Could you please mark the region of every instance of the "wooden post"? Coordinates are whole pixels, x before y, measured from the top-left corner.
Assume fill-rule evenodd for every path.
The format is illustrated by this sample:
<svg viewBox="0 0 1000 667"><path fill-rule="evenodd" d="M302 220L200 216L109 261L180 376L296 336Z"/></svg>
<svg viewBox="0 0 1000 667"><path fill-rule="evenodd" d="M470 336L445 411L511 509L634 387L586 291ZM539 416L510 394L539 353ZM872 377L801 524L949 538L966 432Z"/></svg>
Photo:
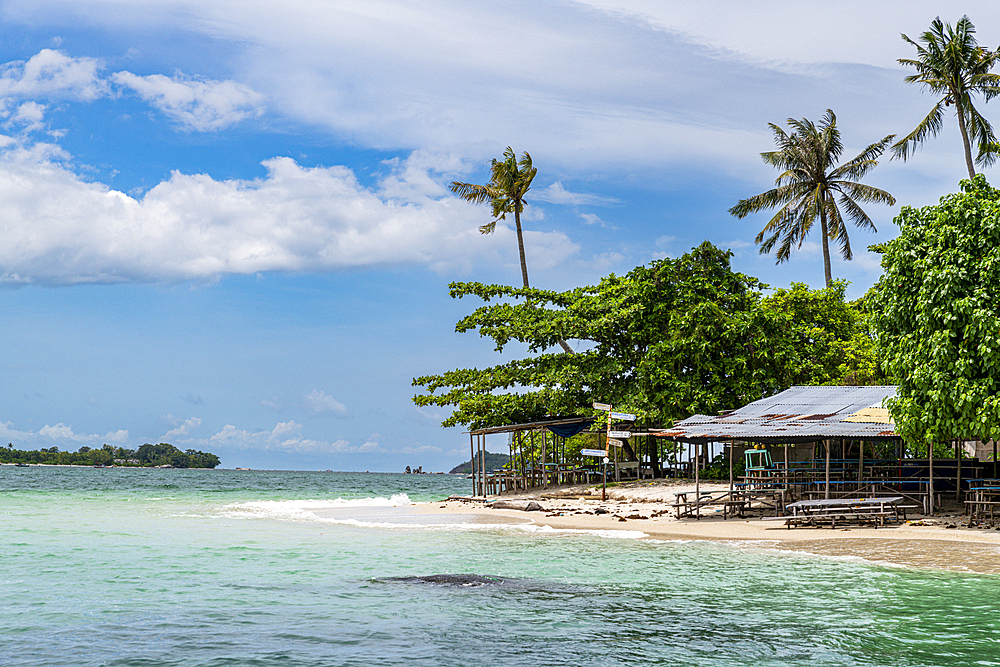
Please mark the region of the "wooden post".
<svg viewBox="0 0 1000 667"><path fill-rule="evenodd" d="M699 464L700 445L695 444L695 479L696 487L695 491L696 513L696 518L700 520L700 487Z"/></svg>
<svg viewBox="0 0 1000 667"><path fill-rule="evenodd" d="M929 495L928 504L929 511L928 514L934 514L934 490L933 451L933 443L928 443L929 455L929 478L928 491Z"/></svg>
<svg viewBox="0 0 1000 667"><path fill-rule="evenodd" d="M547 458L546 454L547 450L547 435L545 431L541 431L542 439L541 469L543 480L543 489L547 489L548 483L547 469L546 468Z"/></svg>
<svg viewBox="0 0 1000 667"><path fill-rule="evenodd" d="M826 450L825 477L825 491L824 498L829 500L830 494L830 451L831 447L830 445L831 441L829 439L824 441L824 443Z"/></svg>
<svg viewBox="0 0 1000 667"><path fill-rule="evenodd" d="M733 499L734 485L734 470L733 466L734 450L734 443L731 439L729 442L729 476L730 486L729 491L730 495L730 499Z"/></svg>
<svg viewBox="0 0 1000 667"><path fill-rule="evenodd" d="M961 498L961 458L960 443L961 441L956 439L955 442L956 468L956 502L960 502Z"/></svg>
<svg viewBox="0 0 1000 667"><path fill-rule="evenodd" d="M864 441L859 441L859 466L858 481L860 482L864 480Z"/></svg>
<svg viewBox="0 0 1000 667"><path fill-rule="evenodd" d="M477 496L476 477L475 454L475 447L474 440L475 436L470 431L470 469L472 480L472 495L473 497Z"/></svg>

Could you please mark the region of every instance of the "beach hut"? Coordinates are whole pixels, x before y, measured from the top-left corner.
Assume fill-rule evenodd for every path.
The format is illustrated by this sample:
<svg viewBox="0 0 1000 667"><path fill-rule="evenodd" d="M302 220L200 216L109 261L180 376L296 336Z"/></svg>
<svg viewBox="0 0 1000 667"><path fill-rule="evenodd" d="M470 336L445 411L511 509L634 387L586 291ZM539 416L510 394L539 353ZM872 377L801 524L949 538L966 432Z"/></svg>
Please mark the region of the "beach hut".
<svg viewBox="0 0 1000 667"><path fill-rule="evenodd" d="M473 496L485 497L490 493L547 485L550 478L549 466L553 467L552 472L558 481L560 475L571 471L560 469L565 457L558 446L560 439L563 445L565 440L591 427L596 420L591 417L572 416L568 417L553 417L540 421L476 429L469 432L473 469ZM511 469L497 474L486 469L486 436L504 434L509 436L508 445L511 457ZM550 448L547 443L546 432L554 434L557 444L552 449L553 459L548 458ZM533 457L530 462L526 460L525 453L530 451ZM541 444L537 447L536 436L540 436Z"/></svg>
<svg viewBox="0 0 1000 667"><path fill-rule="evenodd" d="M686 443L720 443L728 448L731 472L734 452L737 448L762 447L782 447L784 456L776 458L770 484L791 490L807 488L828 498L843 490L877 489L895 484L897 489L919 487L911 496L920 497L926 512L934 511L935 480L953 482L956 493L960 491L963 470L960 456L936 472L933 452L922 462L904 458L905 446L883 404L885 399L895 395L895 386L797 386L720 415L694 415L678 422L673 427L655 432L658 436ZM864 465L866 448L875 456L876 448L884 452L887 443L896 454L893 462L869 459L869 466ZM795 466L790 458L790 450L811 446L810 465ZM738 485L730 471L730 492L738 491ZM744 475L742 485L752 484L754 475ZM820 448L825 458L818 463L814 451ZM857 458L848 461L847 452L857 449ZM853 479L844 478L848 467ZM840 459L832 459L833 452L839 452Z"/></svg>

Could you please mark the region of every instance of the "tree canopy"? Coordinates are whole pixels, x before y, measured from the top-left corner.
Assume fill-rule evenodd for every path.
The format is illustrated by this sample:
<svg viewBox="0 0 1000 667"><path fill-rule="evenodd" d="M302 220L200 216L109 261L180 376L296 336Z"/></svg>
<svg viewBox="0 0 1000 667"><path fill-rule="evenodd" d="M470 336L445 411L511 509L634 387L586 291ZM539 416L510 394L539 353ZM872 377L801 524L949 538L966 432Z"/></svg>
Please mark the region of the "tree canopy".
<svg viewBox="0 0 1000 667"><path fill-rule="evenodd" d="M831 287L833 283L829 245L830 241L840 244L842 257L847 261L853 257L844 215L860 228L875 230L874 224L857 202L895 204L895 200L889 193L858 181L877 165L877 161L895 135L889 135L865 148L860 154L843 164L838 166L843 147L835 115L829 108L818 126L807 119L798 120L790 118L786 120L793 130L791 135L775 124L770 124L778 150L761 153L763 160L781 171L773 189L738 202L729 212L740 219L766 209L779 208L755 239L762 254L769 253L778 245L776 255L778 263L788 260L793 247L800 247L819 217L826 286Z"/></svg>
<svg viewBox="0 0 1000 667"><path fill-rule="evenodd" d="M899 434L912 443L934 444L953 439L1000 439L1000 320L1000 192L990 186L981 174L961 182L961 192L943 197L938 205L920 208L904 207L895 220L901 235L881 247L884 274L873 291L878 345L889 373L898 380L898 393L888 404Z"/></svg>
<svg viewBox="0 0 1000 667"><path fill-rule="evenodd" d="M488 303L457 323L457 332L474 331L492 340L498 353L514 343L526 345L528 356L483 369L459 369L412 380L426 391L413 397L416 404L455 408L442 425L476 428L541 420L550 415L590 414L592 401L611 403L637 415L647 426L665 426L694 413L714 414L778 392L795 383L812 383L837 378L845 356L826 350L817 354L820 338L828 348L850 337L858 320L844 303L842 284L815 298L803 284L764 300L762 284L755 278L731 271L730 254L706 242L679 258L658 260L636 268L624 276L608 275L597 285L561 292L474 283L452 283L452 297L476 296ZM548 352L559 339L579 339L585 349L573 356Z"/></svg>

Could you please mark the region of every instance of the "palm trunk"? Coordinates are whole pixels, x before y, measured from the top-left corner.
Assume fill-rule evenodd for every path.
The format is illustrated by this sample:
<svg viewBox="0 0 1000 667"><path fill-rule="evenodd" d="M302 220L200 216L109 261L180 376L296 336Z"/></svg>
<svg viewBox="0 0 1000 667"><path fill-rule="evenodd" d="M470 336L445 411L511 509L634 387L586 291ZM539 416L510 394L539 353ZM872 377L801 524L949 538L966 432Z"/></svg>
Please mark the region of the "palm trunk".
<svg viewBox="0 0 1000 667"><path fill-rule="evenodd" d="M821 205L820 211L822 240L822 244L824 263L826 286L828 288L832 286L832 276L829 247L828 227L825 206Z"/></svg>
<svg viewBox="0 0 1000 667"><path fill-rule="evenodd" d="M522 231L519 214L519 208L516 204L514 208L516 230L523 282L525 288L529 288L529 281L528 277ZM573 349L561 338L558 342L565 353L574 354Z"/></svg>
<svg viewBox="0 0 1000 667"><path fill-rule="evenodd" d="M524 288L529 288L529 282L526 263L526 259L518 207L515 205L514 210L518 245L523 283Z"/></svg>
<svg viewBox="0 0 1000 667"><path fill-rule="evenodd" d="M971 146L966 125L964 112L960 103L956 100L956 109L965 152L966 161L970 179L974 178L975 174L975 169L971 151Z"/></svg>

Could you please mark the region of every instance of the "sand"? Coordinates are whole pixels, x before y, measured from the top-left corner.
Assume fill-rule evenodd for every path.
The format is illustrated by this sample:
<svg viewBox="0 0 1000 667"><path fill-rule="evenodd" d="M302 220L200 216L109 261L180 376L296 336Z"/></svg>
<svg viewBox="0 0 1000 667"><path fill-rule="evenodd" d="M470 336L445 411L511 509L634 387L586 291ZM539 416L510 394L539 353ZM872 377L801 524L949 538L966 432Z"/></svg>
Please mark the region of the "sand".
<svg viewBox="0 0 1000 667"><path fill-rule="evenodd" d="M561 530L640 532L648 540L700 540L761 546L838 557L856 557L874 562L971 572L1000 573L1000 530L967 527L967 519L958 505L948 506L933 516L907 515L908 521L879 528L854 525L843 527L786 527L783 521L762 521L759 512L745 518L722 519L722 509L708 508L701 519L677 519L672 505L675 493L694 490L694 483L659 481L624 484L607 489L607 501L600 500L600 486L555 487L490 498L489 504L479 500L458 500L421 504L417 511L423 513L465 515L480 517L505 517L512 522L528 522ZM543 511L493 508L494 500L512 501L516 505L536 501ZM728 485L701 484L702 492L728 489Z"/></svg>

